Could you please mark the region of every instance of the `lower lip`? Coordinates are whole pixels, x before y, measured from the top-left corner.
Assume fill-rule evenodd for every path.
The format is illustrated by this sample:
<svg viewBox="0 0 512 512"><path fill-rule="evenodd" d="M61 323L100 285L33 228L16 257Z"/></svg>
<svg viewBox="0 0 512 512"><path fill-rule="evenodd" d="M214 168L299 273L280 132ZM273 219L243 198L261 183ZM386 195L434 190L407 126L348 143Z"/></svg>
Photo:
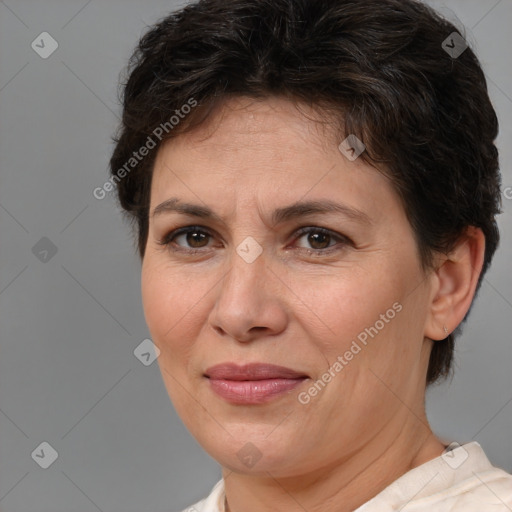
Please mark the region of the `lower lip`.
<svg viewBox="0 0 512 512"><path fill-rule="evenodd" d="M285 393L294 389L305 380L305 378L291 379L280 378L276 379L270 379L250 381L240 381L217 379L209 379L212 390L227 401L236 404L257 404L264 403Z"/></svg>

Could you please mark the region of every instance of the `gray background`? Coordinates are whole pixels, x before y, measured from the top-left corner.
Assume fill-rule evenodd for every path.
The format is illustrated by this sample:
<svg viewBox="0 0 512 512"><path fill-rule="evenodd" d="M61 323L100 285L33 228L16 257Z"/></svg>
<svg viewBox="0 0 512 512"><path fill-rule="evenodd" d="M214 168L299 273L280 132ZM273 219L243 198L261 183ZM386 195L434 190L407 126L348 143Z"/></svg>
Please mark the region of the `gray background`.
<svg viewBox="0 0 512 512"><path fill-rule="evenodd" d="M110 138L118 122L117 79L144 28L180 4L173 1L112 0L106 1L0 0L0 235L0 508L1 512L177 511L207 494L220 475L219 467L190 436L174 412L155 364L144 366L132 352L149 335L142 314L139 278L140 266L129 233L111 196L99 201L91 193L107 179L107 163L112 148ZM456 377L451 381L428 391L428 411L434 430L443 437L463 442L475 439L482 444L492 462L512 472L512 385L510 332L512 327L512 200L504 199L504 212L499 221L503 240L458 347ZM512 74L509 61L512 44L512 0L447 0L430 2L451 18L466 26L468 40L482 60L501 125L499 142L504 186L512 186ZM42 31L48 31L60 46L48 59L42 59L30 46ZM42 469L30 455L44 440L54 447L59 457L48 469ZM44 263L31 250L42 237L50 239L58 251Z"/></svg>

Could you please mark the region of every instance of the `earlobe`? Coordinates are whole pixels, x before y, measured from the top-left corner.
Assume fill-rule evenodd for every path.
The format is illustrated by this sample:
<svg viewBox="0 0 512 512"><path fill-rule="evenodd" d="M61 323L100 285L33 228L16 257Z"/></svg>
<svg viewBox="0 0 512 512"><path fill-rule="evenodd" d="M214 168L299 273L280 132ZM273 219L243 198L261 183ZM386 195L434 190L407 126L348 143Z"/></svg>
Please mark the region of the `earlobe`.
<svg viewBox="0 0 512 512"><path fill-rule="evenodd" d="M470 226L460 238L453 250L445 256L435 271L435 288L430 306L430 312L426 323L425 336L433 340L440 340L445 338L461 323L470 307L473 300L484 260L485 246L485 237L481 229Z"/></svg>

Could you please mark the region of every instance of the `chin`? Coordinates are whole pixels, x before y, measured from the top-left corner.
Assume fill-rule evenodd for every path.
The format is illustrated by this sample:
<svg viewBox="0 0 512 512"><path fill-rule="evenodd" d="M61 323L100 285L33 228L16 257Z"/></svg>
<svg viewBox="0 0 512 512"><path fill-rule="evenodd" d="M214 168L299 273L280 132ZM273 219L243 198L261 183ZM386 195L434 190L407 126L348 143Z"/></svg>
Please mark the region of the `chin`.
<svg viewBox="0 0 512 512"><path fill-rule="evenodd" d="M286 443L280 438L270 439L267 427L264 434L258 435L248 428L245 433L241 432L237 435L230 436L225 430L223 437L216 436L212 439L211 435L206 439L197 438L203 449L223 467L232 471L239 473L266 476L270 473L275 476L291 476L292 471L297 469L294 459L297 455L297 449L298 443Z"/></svg>

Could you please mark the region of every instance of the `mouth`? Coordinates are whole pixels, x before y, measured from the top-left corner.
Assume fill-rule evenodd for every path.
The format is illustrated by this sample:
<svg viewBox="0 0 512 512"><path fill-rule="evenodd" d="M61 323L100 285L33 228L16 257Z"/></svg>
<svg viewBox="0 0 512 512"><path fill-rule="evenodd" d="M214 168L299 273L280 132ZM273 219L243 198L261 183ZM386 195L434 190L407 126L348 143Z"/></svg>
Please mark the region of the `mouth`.
<svg viewBox="0 0 512 512"><path fill-rule="evenodd" d="M265 403L282 395L292 390L298 386L310 376L286 367L262 363L254 363L241 366L231 363L223 363L207 369L203 376L209 380L212 391L225 400L234 404L258 404Z"/></svg>

